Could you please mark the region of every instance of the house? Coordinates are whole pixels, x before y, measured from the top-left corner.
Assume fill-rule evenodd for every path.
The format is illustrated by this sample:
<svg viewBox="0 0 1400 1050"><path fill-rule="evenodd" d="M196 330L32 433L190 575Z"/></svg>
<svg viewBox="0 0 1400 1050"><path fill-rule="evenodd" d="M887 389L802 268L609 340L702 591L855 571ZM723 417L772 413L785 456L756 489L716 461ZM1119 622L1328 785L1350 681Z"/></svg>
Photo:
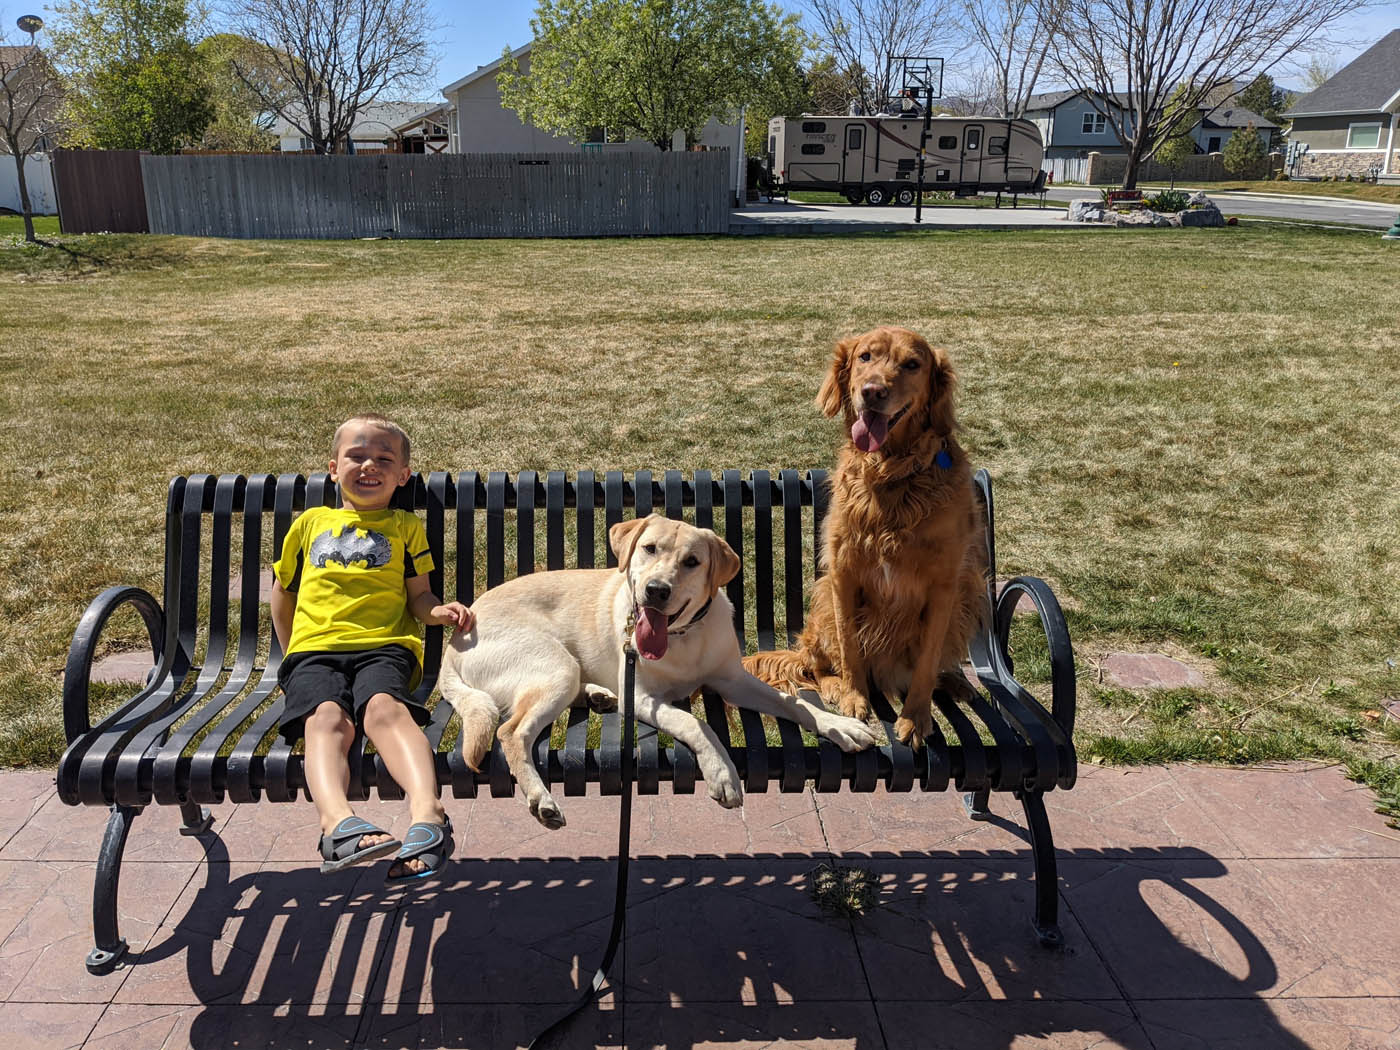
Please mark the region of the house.
<svg viewBox="0 0 1400 1050"><path fill-rule="evenodd" d="M398 128L429 111L436 109L439 104L432 101L376 101L363 106L357 114L350 135L354 153L371 153L396 152L400 150ZM279 115L271 130L277 138L279 151L286 153L311 152L314 148L312 142L284 116Z"/></svg>
<svg viewBox="0 0 1400 1050"><path fill-rule="evenodd" d="M496 79L505 58L487 64L441 89L445 100L449 134L448 152L464 153L609 151L614 152L652 151L657 147L643 139L615 140L609 129L599 128L583 144L524 123L517 113L503 104ZM712 116L702 130L697 146L706 149L727 149L731 151L731 189L737 202L740 198L745 172L742 120L726 123ZM533 46L532 41L510 52L523 74L528 73L530 53ZM677 130L672 139L672 150L685 149L685 131Z"/></svg>
<svg viewBox="0 0 1400 1050"><path fill-rule="evenodd" d="M1373 170L1400 175L1400 30L1396 28L1313 91L1297 99L1284 115L1292 120L1289 140L1307 146L1296 171L1297 177L1362 176Z"/></svg>
<svg viewBox="0 0 1400 1050"><path fill-rule="evenodd" d="M579 143L567 137L555 135L524 123L516 112L503 105L495 79L503 63L504 57L482 67L441 89L456 117L450 152L467 153L572 151L587 147L612 151L647 150L656 148L648 141L637 139L617 142L602 128L597 129L587 143ZM736 149L742 154L742 128L738 125L711 118L702 130L698 145L703 147ZM522 74L528 74L533 41L511 51ZM672 149L685 149L684 131L676 131Z"/></svg>
<svg viewBox="0 0 1400 1050"><path fill-rule="evenodd" d="M1089 92L1069 89L1031 96L1024 117L1040 126L1047 159L1086 157L1089 152L1120 154L1127 151L1103 113L1111 106L1118 111L1120 122L1132 126L1129 117L1123 112L1129 102L1125 93L1116 93L1112 99L1095 106ZM1222 152L1225 143L1235 131L1252 124L1267 150L1278 125L1230 100L1237 93L1233 85L1209 94L1200 108L1200 117L1190 131L1200 153Z"/></svg>

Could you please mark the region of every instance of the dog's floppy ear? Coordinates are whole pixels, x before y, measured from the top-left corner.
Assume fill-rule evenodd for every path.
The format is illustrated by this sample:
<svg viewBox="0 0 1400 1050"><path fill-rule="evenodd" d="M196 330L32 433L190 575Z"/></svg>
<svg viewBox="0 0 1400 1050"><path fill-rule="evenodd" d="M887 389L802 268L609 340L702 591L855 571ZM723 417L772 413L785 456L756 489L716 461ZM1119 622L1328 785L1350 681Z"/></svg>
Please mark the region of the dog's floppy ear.
<svg viewBox="0 0 1400 1050"><path fill-rule="evenodd" d="M957 383L956 375L947 351L939 347L930 347L931 366L929 370L929 384L926 408L929 429L942 436L949 436L956 428L954 405L954 395Z"/></svg>
<svg viewBox="0 0 1400 1050"><path fill-rule="evenodd" d="M850 355L859 341L859 336L854 336L838 342L827 374L819 391L816 402L826 417L834 417L848 404L848 388L850 369Z"/></svg>
<svg viewBox="0 0 1400 1050"><path fill-rule="evenodd" d="M722 537L711 530L703 529L710 548L709 554L707 588L709 594L714 595L738 573L741 566L739 557Z"/></svg>
<svg viewBox="0 0 1400 1050"><path fill-rule="evenodd" d="M609 543L618 561L618 571L626 573L637 542L649 521L650 515L646 518L638 518L618 522L609 529Z"/></svg>

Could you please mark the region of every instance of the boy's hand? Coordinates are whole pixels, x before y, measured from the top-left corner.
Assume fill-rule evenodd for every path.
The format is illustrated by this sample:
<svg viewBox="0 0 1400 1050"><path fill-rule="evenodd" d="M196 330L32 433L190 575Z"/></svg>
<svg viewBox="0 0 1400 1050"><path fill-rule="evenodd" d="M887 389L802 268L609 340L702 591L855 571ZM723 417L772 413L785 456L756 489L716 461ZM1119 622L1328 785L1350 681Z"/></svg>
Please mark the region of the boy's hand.
<svg viewBox="0 0 1400 1050"><path fill-rule="evenodd" d="M450 625L454 627L454 632L470 630L475 622L475 617L471 609L462 603L453 601L432 607L430 614L431 622L438 625L446 626Z"/></svg>

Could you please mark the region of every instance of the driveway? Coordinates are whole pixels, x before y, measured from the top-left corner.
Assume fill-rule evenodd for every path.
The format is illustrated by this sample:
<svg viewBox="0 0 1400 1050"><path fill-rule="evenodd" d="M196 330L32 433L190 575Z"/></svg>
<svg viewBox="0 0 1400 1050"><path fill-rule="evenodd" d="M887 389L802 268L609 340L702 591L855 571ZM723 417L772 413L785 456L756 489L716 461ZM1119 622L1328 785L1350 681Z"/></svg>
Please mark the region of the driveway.
<svg viewBox="0 0 1400 1050"><path fill-rule="evenodd" d="M881 232L919 228L960 229L1016 229L1096 225L1066 222L1064 205L1049 205L1041 209L1036 201L1021 200L1019 208L1012 208L1008 197L1001 208L953 206L924 206L920 223L915 223L915 208L787 203L752 203L731 212L730 229L731 234Z"/></svg>

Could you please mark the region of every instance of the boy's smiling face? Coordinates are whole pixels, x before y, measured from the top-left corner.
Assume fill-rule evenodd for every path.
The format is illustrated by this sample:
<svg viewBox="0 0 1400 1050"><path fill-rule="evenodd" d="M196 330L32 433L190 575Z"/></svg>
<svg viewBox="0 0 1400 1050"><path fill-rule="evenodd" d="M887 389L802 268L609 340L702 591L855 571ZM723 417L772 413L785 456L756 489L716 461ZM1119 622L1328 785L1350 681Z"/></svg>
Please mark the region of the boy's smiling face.
<svg viewBox="0 0 1400 1050"><path fill-rule="evenodd" d="M390 505L396 488L407 481L411 473L399 436L371 422L352 419L343 427L336 456L329 464L330 477L340 488L343 502L357 510L364 511L385 509Z"/></svg>

